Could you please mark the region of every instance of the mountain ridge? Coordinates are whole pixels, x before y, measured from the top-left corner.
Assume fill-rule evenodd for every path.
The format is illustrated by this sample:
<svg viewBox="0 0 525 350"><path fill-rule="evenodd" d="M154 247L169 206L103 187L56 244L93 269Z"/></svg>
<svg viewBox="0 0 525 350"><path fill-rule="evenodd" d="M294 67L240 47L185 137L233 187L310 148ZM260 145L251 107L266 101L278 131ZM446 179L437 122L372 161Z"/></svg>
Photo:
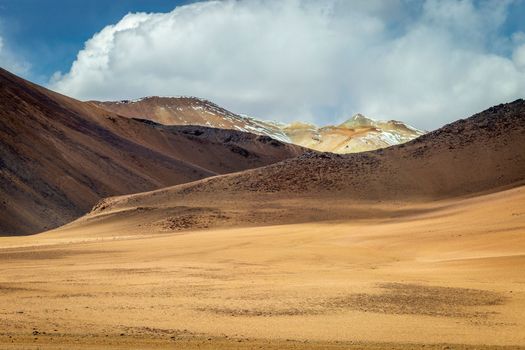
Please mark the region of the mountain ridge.
<svg viewBox="0 0 525 350"><path fill-rule="evenodd" d="M81 102L46 89L16 76L5 70L0 70L0 196L0 234L22 234L33 233L61 225L78 217L88 211L101 198L113 195L139 192L199 179L205 177L264 165L301 154L304 150L296 146L270 141L263 137L235 131L192 129L154 125L133 119L125 118L89 103Z"/></svg>
<svg viewBox="0 0 525 350"><path fill-rule="evenodd" d="M353 153L387 147L411 140L425 133L400 121L376 121L358 114L339 125L330 125L319 127L313 124L299 121L289 123L261 120L247 116L233 113L208 100L195 97L168 97L150 96L144 98L111 102L90 101L89 102L113 112L127 117L147 119L168 125L196 125L239 130L272 137L280 141L295 144L322 152L345 153Z"/></svg>
<svg viewBox="0 0 525 350"><path fill-rule="evenodd" d="M165 218L178 223L189 215L194 222L220 226L267 225L298 223L306 218L310 221L329 220L347 220L359 217L363 206L368 213L376 212L379 216L392 215L382 209L387 204L402 208L404 203L426 203L495 192L525 184L525 100L517 100L511 103L495 106L466 119L459 120L407 143L379 150L345 155L309 152L295 158L238 173L218 176L151 192L102 200L85 219L89 220L111 218L116 221L124 211L129 219L147 214L136 212L137 207L149 207L147 215L160 226ZM210 210L220 212L224 220L206 216ZM182 205L185 209L180 211L175 208ZM176 225L176 229L185 229Z"/></svg>

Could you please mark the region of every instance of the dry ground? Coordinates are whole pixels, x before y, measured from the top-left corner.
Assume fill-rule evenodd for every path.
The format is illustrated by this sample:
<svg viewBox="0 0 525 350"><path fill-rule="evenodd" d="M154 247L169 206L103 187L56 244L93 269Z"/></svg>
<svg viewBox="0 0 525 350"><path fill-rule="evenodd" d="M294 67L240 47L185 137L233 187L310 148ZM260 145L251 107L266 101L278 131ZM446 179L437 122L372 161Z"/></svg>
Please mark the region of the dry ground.
<svg viewBox="0 0 525 350"><path fill-rule="evenodd" d="M386 214L345 221L328 221L274 226L167 232L158 233L149 226L121 220L94 222L83 220L60 229L29 237L0 238L0 349L138 348L269 349L409 348L452 349L509 346L516 348L525 346L525 186L475 198L405 206L406 215L389 218Z"/></svg>

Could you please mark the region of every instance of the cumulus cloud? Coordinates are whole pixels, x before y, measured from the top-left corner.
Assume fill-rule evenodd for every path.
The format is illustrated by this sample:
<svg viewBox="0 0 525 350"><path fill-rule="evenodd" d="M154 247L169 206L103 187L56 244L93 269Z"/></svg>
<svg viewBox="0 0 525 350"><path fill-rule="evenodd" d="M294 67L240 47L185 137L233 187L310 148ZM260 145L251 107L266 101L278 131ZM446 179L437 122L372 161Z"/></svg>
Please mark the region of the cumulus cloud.
<svg viewBox="0 0 525 350"><path fill-rule="evenodd" d="M431 0L420 2L407 0L361 1L329 0L234 0L200 2L176 8L170 13L130 13L117 23L106 27L90 39L79 53L69 72L54 74L49 87L78 98L103 100L133 98L149 95L193 95L210 99L236 112L285 121L301 119L323 124L340 121L358 112L377 118L403 120L422 128L432 129L495 104L521 97L525 94L525 45L522 34L503 35L502 30L511 1Z"/></svg>

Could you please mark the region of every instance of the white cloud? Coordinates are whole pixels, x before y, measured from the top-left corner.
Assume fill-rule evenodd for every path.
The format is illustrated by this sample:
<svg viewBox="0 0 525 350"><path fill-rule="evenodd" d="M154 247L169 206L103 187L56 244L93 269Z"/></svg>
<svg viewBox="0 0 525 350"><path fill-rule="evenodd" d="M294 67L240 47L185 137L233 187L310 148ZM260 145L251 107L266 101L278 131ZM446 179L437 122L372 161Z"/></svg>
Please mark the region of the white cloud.
<svg viewBox="0 0 525 350"><path fill-rule="evenodd" d="M28 72L30 67L28 63L20 57L15 54L6 44L2 36L0 34L0 67L19 75L26 75Z"/></svg>
<svg viewBox="0 0 525 350"><path fill-rule="evenodd" d="M525 44L523 44L515 48L513 55L513 60L515 65L523 72L525 72Z"/></svg>
<svg viewBox="0 0 525 350"><path fill-rule="evenodd" d="M81 99L119 99L140 97L146 95L193 95L208 98L236 112L287 121L298 119L313 120L320 124L339 121L354 113L361 112L377 118L392 118L404 120L417 126L430 129L498 103L525 96L525 49L522 42L523 32L507 37L500 35L510 1L428 0L423 3L408 0L388 1L239 0L201 2L177 8L166 14L129 14L116 24L108 26L88 40L67 74L56 73L50 83L52 88Z"/></svg>

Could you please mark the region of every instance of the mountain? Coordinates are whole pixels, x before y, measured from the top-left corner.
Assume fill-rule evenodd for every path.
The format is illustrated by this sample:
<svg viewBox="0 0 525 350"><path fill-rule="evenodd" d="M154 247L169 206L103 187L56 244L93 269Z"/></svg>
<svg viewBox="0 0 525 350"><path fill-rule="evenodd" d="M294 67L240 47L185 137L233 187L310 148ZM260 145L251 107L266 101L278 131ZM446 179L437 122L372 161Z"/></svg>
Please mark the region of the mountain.
<svg viewBox="0 0 525 350"><path fill-rule="evenodd" d="M409 141L426 133L398 121L376 121L358 114L340 125L319 127L308 123L296 122L289 124L260 120L245 116L235 114L209 101L193 97L159 97L153 96L134 100L127 100L112 102L91 101L91 103L121 115L132 118L143 118L167 125L198 125L237 130L268 136L281 141L295 144L324 152L343 153L352 153L382 148Z"/></svg>
<svg viewBox="0 0 525 350"><path fill-rule="evenodd" d="M87 217L91 219L104 220L111 218L116 221L125 212L127 217L140 217L169 229L179 229L218 226L277 224L358 218L373 215L390 217L393 212L384 210L385 205L397 207L399 213L403 212L404 203L422 203L493 192L525 184L525 100L518 100L490 108L467 119L454 122L407 143L380 150L344 155L310 153L264 167L233 174L214 177L157 191L106 199L100 202ZM149 208L146 213L137 211L137 208Z"/></svg>
<svg viewBox="0 0 525 350"><path fill-rule="evenodd" d="M407 142L420 136L425 134L425 132L414 128L401 122L392 120L388 121L378 121L365 117L359 113L340 125L334 126L327 126L319 128L312 124L300 123L293 123L286 126L282 129L292 142L305 147L324 152L330 152L344 154L373 150L387 147Z"/></svg>
<svg viewBox="0 0 525 350"><path fill-rule="evenodd" d="M279 124L270 122L263 121L248 117L235 114L209 101L193 97L164 97L153 96L132 100L127 100L112 102L89 101L98 106L126 117L135 118L142 118L166 125L197 125L225 129L235 130L268 136L280 141L291 143L291 141L284 132L281 131Z"/></svg>
<svg viewBox="0 0 525 350"><path fill-rule="evenodd" d="M219 130L202 127L184 127L164 126L150 121L125 118L89 103L81 102L53 92L24 80L2 69L0 73L0 234L27 234L58 226L74 219L88 211L101 198L114 195L140 192L200 179L210 176L266 165L301 154L305 151L299 147L276 141L270 138L231 130Z"/></svg>

